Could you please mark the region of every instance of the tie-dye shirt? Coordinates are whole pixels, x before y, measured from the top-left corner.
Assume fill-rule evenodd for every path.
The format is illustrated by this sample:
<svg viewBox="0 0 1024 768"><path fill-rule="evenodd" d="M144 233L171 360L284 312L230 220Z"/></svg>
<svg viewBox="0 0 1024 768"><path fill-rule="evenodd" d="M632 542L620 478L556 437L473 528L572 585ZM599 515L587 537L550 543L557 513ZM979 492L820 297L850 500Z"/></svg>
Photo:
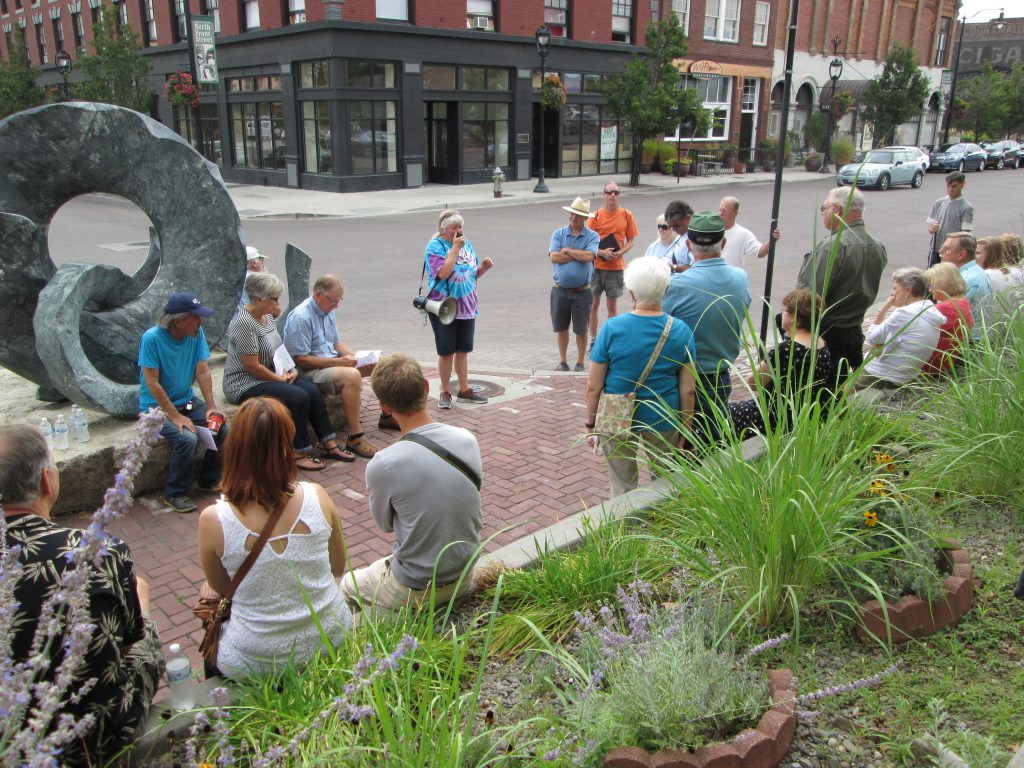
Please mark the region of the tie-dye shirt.
<svg viewBox="0 0 1024 768"><path fill-rule="evenodd" d="M478 314L477 295L476 290L479 262L471 243L466 239L451 274L446 280L438 280L437 284L427 297L433 300L441 300L449 296L457 300L457 319L475 319ZM435 236L428 242L425 253L425 258L429 285L433 283L438 272L442 267L449 253L452 244L439 236Z"/></svg>

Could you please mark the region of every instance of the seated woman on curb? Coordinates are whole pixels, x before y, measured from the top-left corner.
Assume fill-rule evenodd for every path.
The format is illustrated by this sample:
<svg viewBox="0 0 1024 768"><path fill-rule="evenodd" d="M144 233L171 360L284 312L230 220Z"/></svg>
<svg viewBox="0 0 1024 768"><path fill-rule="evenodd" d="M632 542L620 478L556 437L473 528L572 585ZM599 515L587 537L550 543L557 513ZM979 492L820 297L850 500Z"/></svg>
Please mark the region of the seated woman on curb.
<svg viewBox="0 0 1024 768"><path fill-rule="evenodd" d="M992 288L991 306L993 310L990 317L986 313L986 320L993 322L1005 318L1019 309L1024 298L1024 272L1019 263L1019 255L1011 236L1002 235L978 238L976 250L976 262L984 269L990 280Z"/></svg>
<svg viewBox="0 0 1024 768"><path fill-rule="evenodd" d="M781 342L752 373L748 380L748 386L753 390L759 383L770 391L764 399L769 411L769 426L774 429L778 421L778 394L795 404L808 387L810 398L826 407L835 381L835 369L831 356L823 338L817 334L824 307L821 298L807 289L793 290L782 299L781 326L788 338ZM759 398L728 404L734 429L741 437L745 431L764 433L766 429Z"/></svg>
<svg viewBox="0 0 1024 768"><path fill-rule="evenodd" d="M323 462L308 454L313 450L306 425L311 422L323 450L322 457L347 462L355 461L354 455L339 445L321 393L314 382L298 378L294 366L285 373L276 373L274 356L283 343L274 321L281 313L279 298L284 288L282 281L270 272L253 272L245 279L245 290L250 300L234 317L227 331L227 356L224 369L223 388L227 401L238 404L254 397L272 397L280 401L289 409L295 430L294 448L298 467L308 471L318 471L325 468Z"/></svg>
<svg viewBox="0 0 1024 768"><path fill-rule="evenodd" d="M927 282L923 271L916 268L902 268L893 273L891 292L865 334L867 342L872 345L872 355L856 385L857 390L872 386L883 387L898 387L910 382L917 377L938 346L941 328L946 318L927 298Z"/></svg>
<svg viewBox="0 0 1024 768"><path fill-rule="evenodd" d="M203 510L199 520L198 543L200 563L211 589L223 595L279 503L284 507L266 544L234 593L229 621L224 622L218 648L217 672L235 679L251 674L268 674L292 658L301 665L323 647L318 624L336 646L353 622L336 580L345 572L344 549L340 513L320 485L295 482L297 472L291 450L294 428L286 408L274 398L254 398L244 402L235 415L225 450L221 500Z"/></svg>
<svg viewBox="0 0 1024 768"><path fill-rule="evenodd" d="M928 282L928 287L936 302L935 308L946 318L940 329L940 337L935 351L922 369L925 374L935 376L952 371L961 358L960 350L970 337L970 331L974 323L970 302L966 297L966 283L955 265L945 262L940 262L927 270L925 274Z"/></svg>

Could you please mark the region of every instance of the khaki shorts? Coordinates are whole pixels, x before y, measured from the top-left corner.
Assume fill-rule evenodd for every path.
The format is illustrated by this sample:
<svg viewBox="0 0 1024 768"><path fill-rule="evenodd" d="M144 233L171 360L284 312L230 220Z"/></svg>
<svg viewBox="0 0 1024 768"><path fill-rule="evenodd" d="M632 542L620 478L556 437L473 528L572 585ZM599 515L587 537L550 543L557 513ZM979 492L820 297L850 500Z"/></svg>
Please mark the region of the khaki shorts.
<svg viewBox="0 0 1024 768"><path fill-rule="evenodd" d="M472 574L468 573L463 580L439 587L417 590L404 586L395 578L391 569L390 556L378 560L368 566L345 573L340 583L341 592L352 610L362 607L367 612L385 613L399 610L403 608L427 603L433 594L435 607L443 606L454 598L466 595L472 591Z"/></svg>
<svg viewBox="0 0 1024 768"><path fill-rule="evenodd" d="M304 369L298 368L298 377L316 384L322 394L327 395L338 395L339 393L336 388L333 372L334 368L310 369Z"/></svg>
<svg viewBox="0 0 1024 768"><path fill-rule="evenodd" d="M610 298L617 298L622 296L624 292L624 270L608 270L595 268L591 280L591 287L594 298L604 293Z"/></svg>

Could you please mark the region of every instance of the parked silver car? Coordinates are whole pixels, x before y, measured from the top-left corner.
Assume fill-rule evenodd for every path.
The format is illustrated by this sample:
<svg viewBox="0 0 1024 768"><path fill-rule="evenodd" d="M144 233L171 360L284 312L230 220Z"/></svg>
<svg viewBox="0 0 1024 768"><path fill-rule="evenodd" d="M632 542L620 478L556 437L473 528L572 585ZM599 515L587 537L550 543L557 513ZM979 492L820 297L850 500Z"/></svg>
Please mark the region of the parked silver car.
<svg viewBox="0 0 1024 768"><path fill-rule="evenodd" d="M901 147L889 147L869 151L862 160L844 165L837 175L837 186L854 185L865 187L875 187L882 191L894 185L906 184L916 189L922 186L925 171L922 167L922 162L913 148Z"/></svg>

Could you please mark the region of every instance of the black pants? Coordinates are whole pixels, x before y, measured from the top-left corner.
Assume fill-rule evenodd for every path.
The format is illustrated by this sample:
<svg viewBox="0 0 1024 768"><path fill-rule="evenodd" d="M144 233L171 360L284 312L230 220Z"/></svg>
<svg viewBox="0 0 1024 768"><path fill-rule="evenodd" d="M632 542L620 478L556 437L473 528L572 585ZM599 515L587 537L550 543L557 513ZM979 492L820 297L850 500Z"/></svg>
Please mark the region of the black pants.
<svg viewBox="0 0 1024 768"><path fill-rule="evenodd" d="M828 347L837 371L837 388L842 386L851 372L857 369L863 364L864 358L863 348L864 342L864 335L861 327L857 326L849 328L842 328L830 327L823 333L823 337Z"/></svg>

